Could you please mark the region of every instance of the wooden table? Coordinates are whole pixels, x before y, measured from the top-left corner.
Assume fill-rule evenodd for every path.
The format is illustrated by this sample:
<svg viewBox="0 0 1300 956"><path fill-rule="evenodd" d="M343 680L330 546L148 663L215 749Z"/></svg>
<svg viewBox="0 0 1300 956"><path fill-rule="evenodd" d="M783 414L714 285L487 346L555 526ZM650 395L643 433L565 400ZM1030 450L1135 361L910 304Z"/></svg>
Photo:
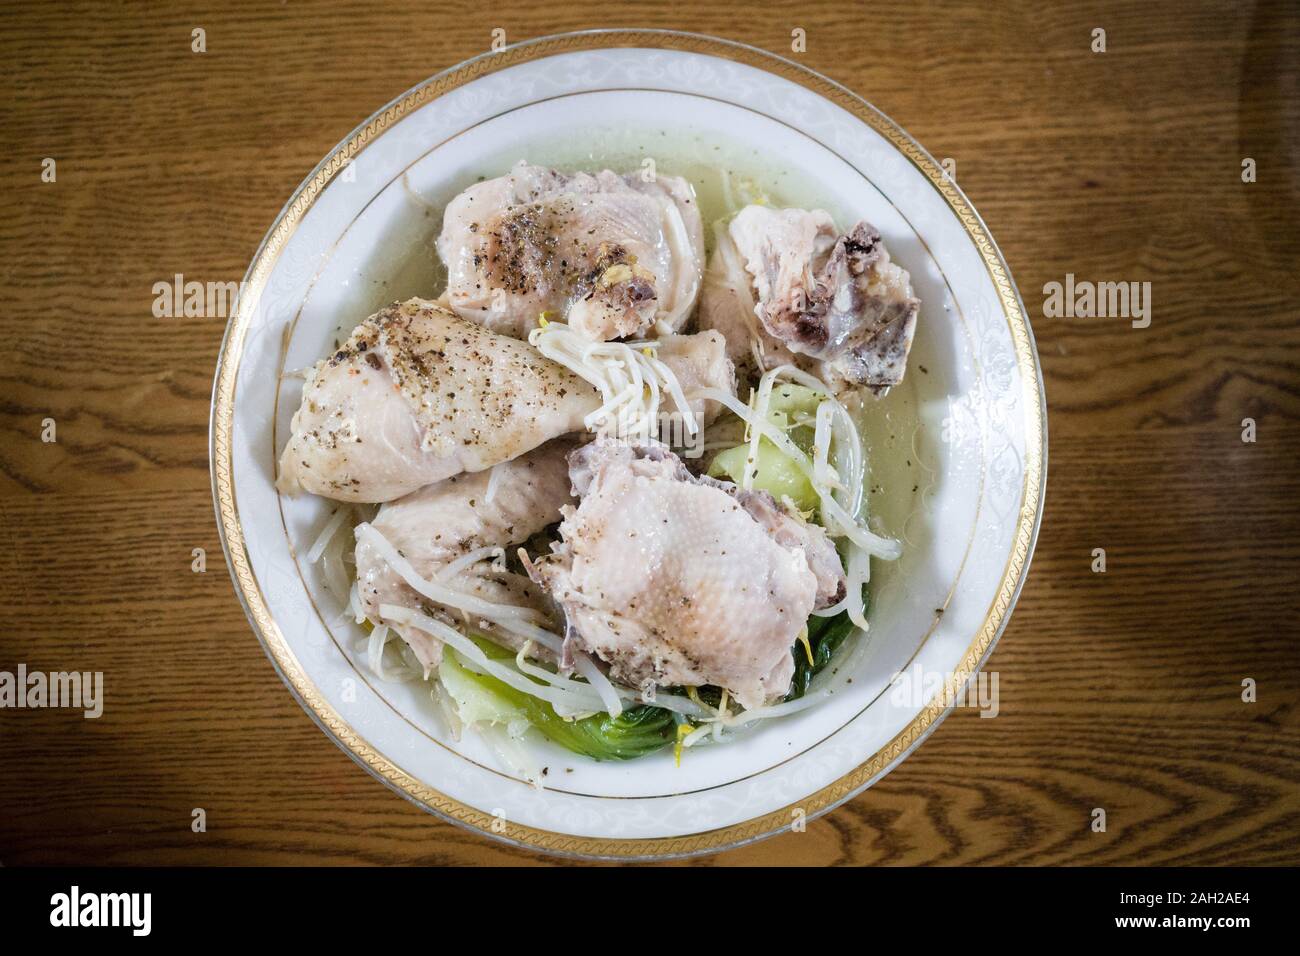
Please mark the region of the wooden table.
<svg viewBox="0 0 1300 956"><path fill-rule="evenodd" d="M371 110L436 71L486 49L496 26L511 40L597 25L684 27L790 54L791 30L807 30L807 52L799 58L869 98L940 157L948 157L1009 259L1035 323L1050 407L1050 469L1045 520L1033 567L1011 624L988 665L1000 674L1001 714L995 721L959 710L908 760L875 788L795 834L698 862L705 864L1300 864L1300 22L1294 4L870 4L813 1L781 10L741 3L635 4L620 9L621 24L597 24L571 3L239 3L11 8L0 14L3 219L0 221L0 602L10 622L0 638L0 670L103 670L107 684L105 717L91 722L65 711L0 710L0 863L545 863L545 858L496 846L422 813L361 771L318 730L284 689L247 624L224 570L208 485L208 408L214 362L225 321L152 316L153 284L177 274L235 281L292 188L343 134ZM1041 317L1044 285L1070 273L1081 279L1152 282L1152 324ZM191 572L192 548L206 549L207 573ZM1107 573L1091 572L1093 548L1106 548ZM191 832L191 810L207 811L207 833ZM191 30L206 30L207 53L191 52ZM1258 182L1242 183L1243 158L1255 159ZM1242 702L1242 680L1257 681L1258 702ZM1090 829L1094 808L1108 811L1106 833ZM1106 53L1091 51L1093 28L1105 28ZM42 182L42 159L57 160L55 183ZM1244 443L1242 419L1256 420L1257 441ZM42 442L43 420L54 419L57 442Z"/></svg>

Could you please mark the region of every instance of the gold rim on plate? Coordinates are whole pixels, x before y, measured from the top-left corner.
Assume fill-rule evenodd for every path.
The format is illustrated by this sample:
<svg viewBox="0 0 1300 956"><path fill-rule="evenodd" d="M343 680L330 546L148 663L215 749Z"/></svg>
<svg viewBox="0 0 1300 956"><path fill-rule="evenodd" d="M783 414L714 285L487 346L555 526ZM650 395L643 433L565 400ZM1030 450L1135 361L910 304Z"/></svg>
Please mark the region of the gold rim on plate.
<svg viewBox="0 0 1300 956"><path fill-rule="evenodd" d="M227 329L216 369L210 428L210 449L214 502L227 563L248 618L279 674L307 712L350 756L395 791L440 817L511 845L584 858L659 859L715 852L774 835L790 827L800 810L807 820L829 811L882 777L934 730L951 709L943 701L953 700L987 657L1004 628L1024 580L1040 522L1046 463L1046 411L1039 365L1024 307L1005 263L979 215L941 166L897 124L845 87L789 60L744 44L684 32L645 30L598 30L543 37L470 59L429 79L383 107L354 130L309 175L282 210L251 263ZM251 319L281 250L325 187L356 156L396 122L453 89L504 68L566 52L613 48L669 49L729 59L793 81L846 110L889 141L920 170L953 210L979 253L993 281L1012 335L1026 412L1025 479L1011 555L986 617L944 690L938 694L889 743L849 773L794 804L733 825L684 836L641 839L583 837L509 823L498 833L502 821L445 795L411 776L375 749L318 693L271 615L251 567L235 501L231 446L237 373Z"/></svg>

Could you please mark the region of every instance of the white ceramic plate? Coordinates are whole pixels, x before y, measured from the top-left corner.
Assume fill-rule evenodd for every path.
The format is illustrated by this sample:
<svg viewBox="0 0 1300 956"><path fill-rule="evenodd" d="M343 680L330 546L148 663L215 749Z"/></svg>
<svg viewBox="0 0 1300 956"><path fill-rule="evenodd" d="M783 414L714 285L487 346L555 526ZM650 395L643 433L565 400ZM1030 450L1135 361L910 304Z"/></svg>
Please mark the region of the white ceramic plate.
<svg viewBox="0 0 1300 956"><path fill-rule="evenodd" d="M745 46L684 33L607 31L545 38L471 60L422 84L382 109L346 138L302 184L271 229L251 266L228 331L215 382L212 427L214 493L228 561L251 622L288 686L327 733L382 781L433 813L506 841L559 853L604 857L661 857L710 851L762 838L829 809L874 782L905 757L948 712L942 687L963 688L1002 632L1026 572L1041 512L1045 462L1045 405L1032 335L1010 273L981 220L938 164L890 120L842 87L787 61ZM440 204L478 176L499 174L513 160L578 161L590 142L592 162L638 164L647 156L668 172L728 163L753 166L787 200L825 205L844 225L864 217L880 228L895 259L910 271L923 305L907 381L876 410L870 437L874 483L887 486L872 502L886 530L906 540L906 555L895 567L876 565L870 633L843 665L853 681L823 705L765 724L729 746L692 749L677 768L669 751L629 763L594 763L539 741L549 770L542 790L511 776L477 738L450 739L420 686L385 684L351 650L358 632L302 557L330 509L320 498L281 498L273 487L274 464L298 400L298 385L281 372L310 365L378 305L414 294L435 295L432 248Z"/></svg>

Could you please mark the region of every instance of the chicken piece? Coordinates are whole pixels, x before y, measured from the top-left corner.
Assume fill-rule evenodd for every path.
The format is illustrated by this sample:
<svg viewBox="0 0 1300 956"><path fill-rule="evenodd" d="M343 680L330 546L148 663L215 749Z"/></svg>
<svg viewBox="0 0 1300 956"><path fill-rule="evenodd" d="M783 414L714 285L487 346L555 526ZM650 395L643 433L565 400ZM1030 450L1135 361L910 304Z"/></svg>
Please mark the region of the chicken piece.
<svg viewBox="0 0 1300 956"><path fill-rule="evenodd" d="M455 560L482 548L516 546L561 518L561 505L571 501L567 456L578 444L576 437L557 438L524 455L485 471L451 477L382 506L370 525L411 564L418 575L489 601L531 608L544 618L551 609L545 595L525 577L481 561L460 569L448 567ZM363 535L358 541L355 553L360 601L371 621L383 622L379 607L385 604L416 608L429 604L396 573ZM410 633L399 625L398 632L410 644L428 673L436 667L442 643L418 630ZM475 620L474 627L489 630L502 642L516 646L512 635ZM454 624L464 624L463 614L442 607L438 609Z"/></svg>
<svg viewBox="0 0 1300 956"><path fill-rule="evenodd" d="M727 342L721 333L713 330L689 335L668 335L660 338L656 354L673 372L694 413L698 416L702 414L706 424L713 421L722 411L722 404L714 400L692 402L689 397L692 391L698 388L716 388L734 395L736 391L736 379L733 363L727 356ZM670 396L666 403L669 411L680 412L675 401Z"/></svg>
<svg viewBox="0 0 1300 956"><path fill-rule="evenodd" d="M455 198L446 209L437 249L448 271L448 302L457 313L500 333L523 338L543 312L551 312L590 339L603 341L639 334L659 318L675 331L682 326L694 306L702 278L704 241L700 215L691 185L679 177L659 176L647 183L639 174L620 176L612 172L566 174L521 161L509 174L474 185Z"/></svg>
<svg viewBox="0 0 1300 956"><path fill-rule="evenodd" d="M422 299L388 307L360 324L343 347L316 366L304 388L301 405L292 422L292 435L281 456L278 487L289 495L303 490L344 501L385 502L459 473L480 471L516 456L558 435L583 429L584 418L602 405L598 389L517 339L495 334ZM734 391L734 382L720 342L710 336L669 336L662 359L686 387L703 384Z"/></svg>
<svg viewBox="0 0 1300 956"><path fill-rule="evenodd" d="M692 477L679 458L657 443L632 444L600 439L570 454L570 474L581 504L567 507L554 553L531 564L530 573L564 609L575 641L608 663L613 677L630 685L721 686L748 709L785 695L795 668L791 648L813 609L844 587L841 568L838 586L822 582L810 564L808 549L816 551L818 564L826 555L811 525L805 543L780 520L774 534L767 522L776 506L769 496L754 495L747 504L728 483ZM757 501L761 518L748 506Z"/></svg>
<svg viewBox="0 0 1300 956"><path fill-rule="evenodd" d="M587 495L598 469L612 462L635 462L643 459L659 466L656 470L665 476L720 490L734 498L749 515L785 547L803 549L819 586L815 609L821 609L842 600L846 589L846 578L837 550L821 526L809 523L782 507L770 493L759 490L742 490L732 483L707 476L695 476L677 456L659 442L623 442L602 438L567 455L574 495Z"/></svg>
<svg viewBox="0 0 1300 956"><path fill-rule="evenodd" d="M782 508L769 492L737 490L730 491L747 513L767 531L777 543L788 549L801 549L817 582L817 592L814 607L819 610L836 604L844 598L847 592L847 580L838 551L822 527L806 522ZM718 482L728 489L735 489L730 484Z"/></svg>
<svg viewBox="0 0 1300 956"><path fill-rule="evenodd" d="M903 378L920 305L913 293L908 273L891 262L877 229L862 221L840 236L831 218L824 210L775 209L751 204L735 216L726 232L736 254L719 244L701 307L701 328L718 328L732 340L759 341L768 368L796 357L797 363L840 388L864 387L880 396ZM751 301L760 328L750 321L747 309ZM741 345L732 341L733 360ZM742 340L741 329L750 333Z"/></svg>
<svg viewBox="0 0 1300 956"><path fill-rule="evenodd" d="M798 364L798 359L784 344L766 331L757 316L752 278L746 270L735 242L727 229L719 224L715 226L716 245L704 279L697 322L700 333L712 330L725 337L727 357L734 363L738 382L751 383L766 369L783 364Z"/></svg>
<svg viewBox="0 0 1300 956"><path fill-rule="evenodd" d="M550 439L583 428L583 418L601 405L596 388L519 340L494 333L420 298L387 307L357 326L345 346L316 366L303 390L302 404L292 420L292 434L280 460L278 488L290 494L303 490L345 502L386 502L462 472L478 472L524 453Z"/></svg>

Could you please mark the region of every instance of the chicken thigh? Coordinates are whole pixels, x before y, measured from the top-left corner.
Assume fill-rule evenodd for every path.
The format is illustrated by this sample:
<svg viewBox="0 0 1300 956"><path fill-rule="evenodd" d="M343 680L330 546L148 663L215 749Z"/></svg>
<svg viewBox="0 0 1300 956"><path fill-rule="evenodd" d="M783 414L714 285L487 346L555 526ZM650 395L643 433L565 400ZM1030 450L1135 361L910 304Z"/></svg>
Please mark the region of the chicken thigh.
<svg viewBox="0 0 1300 956"><path fill-rule="evenodd" d="M455 312L500 333L523 338L542 313L551 313L590 339L604 341L638 334L660 319L675 331L685 322L695 303L703 272L704 242L700 215L691 186L680 177L656 176L649 182L636 173L622 177L610 171L567 174L521 161L509 174L474 185L455 198L446 209L437 249L448 271L448 302Z"/></svg>
<svg viewBox="0 0 1300 956"><path fill-rule="evenodd" d="M567 507L554 553L533 563L529 571L563 607L577 644L608 662L612 676L630 685L721 686L746 708L758 707L787 693L794 666L791 649L812 610L844 591L843 569L826 564L835 549L820 529L809 525L805 540L782 524L777 532L750 508L757 503L763 511L777 508L770 496L737 494L733 485L690 475L679 458L657 443L632 444L600 439L570 454L570 475L581 504Z"/></svg>
<svg viewBox="0 0 1300 956"><path fill-rule="evenodd" d="M419 298L387 307L360 324L343 347L316 366L304 388L301 405L292 422L292 434L280 460L278 487L287 494L304 490L342 501L385 502L462 472L478 472L523 453L556 436L583 429L583 418L601 405L599 393L583 379L542 356L527 343L492 332Z"/></svg>

